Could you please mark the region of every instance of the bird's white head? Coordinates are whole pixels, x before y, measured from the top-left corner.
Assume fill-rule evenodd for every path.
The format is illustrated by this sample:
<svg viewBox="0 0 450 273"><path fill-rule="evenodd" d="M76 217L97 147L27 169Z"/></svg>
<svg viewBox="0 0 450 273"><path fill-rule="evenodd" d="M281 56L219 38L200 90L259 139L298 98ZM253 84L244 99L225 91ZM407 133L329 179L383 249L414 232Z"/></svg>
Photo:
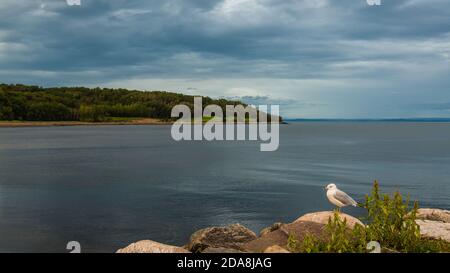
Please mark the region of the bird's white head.
<svg viewBox="0 0 450 273"><path fill-rule="evenodd" d="M332 183L333 184L329 184L324 188L327 190L337 189L337 186L336 185Z"/></svg>

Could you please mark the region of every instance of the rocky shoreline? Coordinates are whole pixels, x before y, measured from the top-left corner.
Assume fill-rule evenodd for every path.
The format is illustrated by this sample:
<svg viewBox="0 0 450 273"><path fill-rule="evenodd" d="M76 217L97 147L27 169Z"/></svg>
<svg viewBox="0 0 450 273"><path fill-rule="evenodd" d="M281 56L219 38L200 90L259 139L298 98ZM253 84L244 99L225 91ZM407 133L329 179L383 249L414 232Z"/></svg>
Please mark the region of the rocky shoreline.
<svg viewBox="0 0 450 273"><path fill-rule="evenodd" d="M149 240L145 240L133 243L126 247L118 250L117 253L289 253L288 242L290 236L294 236L296 240L301 241L307 234L316 236L320 238L324 236L324 228L328 222L329 218L333 216L333 212L327 211L307 214L302 216L291 223L276 223L260 231L259 236L247 228L239 224L233 224L223 227L210 227L196 231L192 234L188 243L184 246L173 246L164 244ZM438 209L419 209L417 213L417 218L416 222L420 227L422 237L430 239L438 239L450 242L450 211ZM357 224L364 225L361 221L354 217L341 212L340 216L342 220L346 219L347 227L352 230Z"/></svg>

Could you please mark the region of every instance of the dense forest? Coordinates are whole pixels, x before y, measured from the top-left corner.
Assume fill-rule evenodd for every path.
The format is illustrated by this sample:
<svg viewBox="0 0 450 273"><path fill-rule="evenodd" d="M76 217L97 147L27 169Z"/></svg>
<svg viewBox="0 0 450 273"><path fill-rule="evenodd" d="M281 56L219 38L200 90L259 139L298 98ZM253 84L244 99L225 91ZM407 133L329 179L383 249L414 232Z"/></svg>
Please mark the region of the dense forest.
<svg viewBox="0 0 450 273"><path fill-rule="evenodd" d="M35 121L90 121L95 122L108 121L114 118L155 118L163 120L169 120L173 106L183 104L193 107L194 97L182 94L157 91L147 92L134 90L97 88L72 87L50 88L43 88L38 86L12 85L0 84L0 120ZM220 106L224 109L225 105L231 105L242 104L237 101L231 101L223 99L215 100L208 97L203 97L203 104L215 104Z"/></svg>

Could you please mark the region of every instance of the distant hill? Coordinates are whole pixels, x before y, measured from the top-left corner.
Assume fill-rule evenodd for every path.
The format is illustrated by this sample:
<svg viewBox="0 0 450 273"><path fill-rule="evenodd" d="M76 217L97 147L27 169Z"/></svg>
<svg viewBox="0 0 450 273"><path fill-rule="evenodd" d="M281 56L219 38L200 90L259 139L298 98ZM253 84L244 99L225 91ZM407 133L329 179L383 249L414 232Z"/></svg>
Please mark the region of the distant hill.
<svg viewBox="0 0 450 273"><path fill-rule="evenodd" d="M173 106L184 103L193 109L194 96L185 95L176 93L157 91L144 91L120 89L74 87L44 88L36 86L0 84L0 120L39 121L90 121L97 122L108 121L114 118L155 118L163 120L169 120ZM226 105L242 104L241 102L222 99L217 100L207 97L203 97L203 104L215 104L220 106L224 109Z"/></svg>

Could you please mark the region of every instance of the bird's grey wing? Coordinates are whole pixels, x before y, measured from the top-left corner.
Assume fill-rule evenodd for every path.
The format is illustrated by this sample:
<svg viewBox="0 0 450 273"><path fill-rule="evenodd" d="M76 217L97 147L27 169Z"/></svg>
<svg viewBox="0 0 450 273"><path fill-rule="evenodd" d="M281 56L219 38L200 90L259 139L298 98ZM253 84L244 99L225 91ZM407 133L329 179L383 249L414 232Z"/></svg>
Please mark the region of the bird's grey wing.
<svg viewBox="0 0 450 273"><path fill-rule="evenodd" d="M357 205L357 202L344 192L339 190L336 190L335 197L338 200L342 203L346 205L350 205L355 206Z"/></svg>

